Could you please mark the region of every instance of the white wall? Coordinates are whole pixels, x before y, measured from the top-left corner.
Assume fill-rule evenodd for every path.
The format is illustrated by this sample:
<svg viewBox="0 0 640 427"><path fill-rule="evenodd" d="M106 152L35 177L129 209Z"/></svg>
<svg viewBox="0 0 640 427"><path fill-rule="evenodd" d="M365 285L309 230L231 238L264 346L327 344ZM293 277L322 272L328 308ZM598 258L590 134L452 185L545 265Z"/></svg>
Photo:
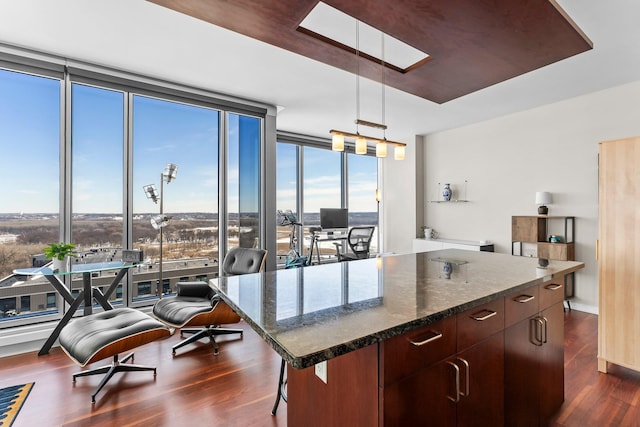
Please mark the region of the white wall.
<svg viewBox="0 0 640 427"><path fill-rule="evenodd" d="M416 234L415 226L418 221L416 217L416 162L420 163L421 159L416 159L416 145L423 137L416 137L416 143L409 143L406 148L405 159L400 161L393 159L393 150L390 150L391 155L381 161L382 165L381 171L382 175L382 189L381 217L383 241L382 252L407 253L412 252L412 240Z"/></svg>
<svg viewBox="0 0 640 427"><path fill-rule="evenodd" d="M425 186L428 200L439 199L437 183L451 183L460 192L466 179L468 203L426 203L424 223L436 229L442 237L470 240L490 240L495 243L497 252L511 253L511 215L537 215L537 207L534 203L535 191L550 191L554 201L549 207L549 215L576 215L576 260L585 262L585 268L576 274L575 298L572 302L573 308L593 312L597 312L597 263L595 259L595 244L598 232L598 141L640 135L639 107L640 81L489 121L426 136L425 153ZM454 197L464 197L459 193Z"/></svg>

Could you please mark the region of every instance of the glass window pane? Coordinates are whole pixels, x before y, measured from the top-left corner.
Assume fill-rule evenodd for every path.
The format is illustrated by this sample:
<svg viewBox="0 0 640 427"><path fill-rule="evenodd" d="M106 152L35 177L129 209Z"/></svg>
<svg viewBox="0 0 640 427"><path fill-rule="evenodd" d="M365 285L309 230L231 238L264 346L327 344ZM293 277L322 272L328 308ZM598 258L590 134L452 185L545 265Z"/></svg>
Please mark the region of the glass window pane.
<svg viewBox="0 0 640 427"><path fill-rule="evenodd" d="M377 157L348 154L348 196L349 218L349 226L375 226L376 228L371 243L370 252L378 252L378 204L375 198L375 192L377 188L377 168L378 162Z"/></svg>
<svg viewBox="0 0 640 427"><path fill-rule="evenodd" d="M260 185L260 144L261 134L260 129L261 119L234 114L228 114L228 178L227 201L228 215L227 219L228 239L228 248L238 247L259 247L259 216L258 216Z"/></svg>
<svg viewBox="0 0 640 427"><path fill-rule="evenodd" d="M142 288L145 295L157 295L159 279L160 241L160 231L152 226L151 219L160 214L160 204L170 220L162 229L163 252L162 257L164 292L171 292L169 282L173 287L180 277L191 273L206 273L211 279L218 270L214 262L218 257L218 165L219 111L141 96L134 96L133 107L133 237L134 247L143 250L150 263L134 277L134 281L145 281L153 284L147 294L146 285ZM168 162L178 165L177 177L169 183L162 180L161 175ZM155 185L159 195L158 204L146 197L142 187L149 184Z"/></svg>
<svg viewBox="0 0 640 427"><path fill-rule="evenodd" d="M2 142L3 174L12 184L0 186L0 274L0 283L3 293L0 302L0 322L18 316L17 298L24 302L29 295L44 294L51 291L51 285L43 278L17 277L12 274L14 269L30 267L38 263L48 263L41 254L45 245L59 241L60 234L59 211L59 158L60 136L60 81L11 71L0 70L0 138ZM46 311L43 303L42 313Z"/></svg>
<svg viewBox="0 0 640 427"><path fill-rule="evenodd" d="M289 210L297 216L297 206L298 196L297 192L298 184L298 146L293 144L278 143L276 153L276 209L283 212ZM288 225L283 225L277 224L277 261L280 265L285 263L287 253L290 249L290 239L291 227Z"/></svg>
<svg viewBox="0 0 640 427"><path fill-rule="evenodd" d="M124 93L78 84L72 84L72 241L76 244L77 256L72 263L83 263L100 262L120 259L123 240L123 175ZM75 289L81 289L83 285L81 278L74 278L71 285Z"/></svg>
<svg viewBox="0 0 640 427"><path fill-rule="evenodd" d="M342 164L341 159L342 153L310 147L304 147L304 165L303 190L304 198L303 202L304 212L302 223L304 224L304 254L308 253L310 242L310 227L319 227L320 223L319 216L320 208L341 208L342 190ZM336 251L332 242L321 242L318 249L321 256L335 255Z"/></svg>

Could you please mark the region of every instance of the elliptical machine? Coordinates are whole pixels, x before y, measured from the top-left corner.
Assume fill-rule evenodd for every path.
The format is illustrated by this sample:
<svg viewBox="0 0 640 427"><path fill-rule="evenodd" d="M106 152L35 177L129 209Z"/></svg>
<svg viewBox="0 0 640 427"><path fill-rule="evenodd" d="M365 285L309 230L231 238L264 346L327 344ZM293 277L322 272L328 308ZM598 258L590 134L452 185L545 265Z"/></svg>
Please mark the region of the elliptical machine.
<svg viewBox="0 0 640 427"><path fill-rule="evenodd" d="M290 249L286 256L285 263L285 269L296 268L308 266L311 264L311 256L301 255L297 249L297 241L296 230L297 226L302 226L303 224L299 222L295 214L290 210L284 210L286 211L277 210L278 222L281 226L289 226L290 230L289 235L289 247Z"/></svg>

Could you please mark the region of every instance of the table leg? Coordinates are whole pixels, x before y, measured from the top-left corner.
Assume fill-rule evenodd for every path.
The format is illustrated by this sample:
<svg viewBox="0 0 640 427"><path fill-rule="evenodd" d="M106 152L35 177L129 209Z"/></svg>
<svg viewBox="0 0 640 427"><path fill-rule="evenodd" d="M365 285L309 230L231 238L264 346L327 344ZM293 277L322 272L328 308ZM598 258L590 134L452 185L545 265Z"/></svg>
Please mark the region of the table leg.
<svg viewBox="0 0 640 427"><path fill-rule="evenodd" d="M321 264L320 253L318 241L319 240L315 239L314 244L316 249L316 253L318 264Z"/></svg>
<svg viewBox="0 0 640 427"><path fill-rule="evenodd" d="M83 277L84 304L84 315L92 314L92 300L93 294L91 288L91 273L89 272L82 273Z"/></svg>
<svg viewBox="0 0 640 427"><path fill-rule="evenodd" d="M113 308L113 307L109 302L107 298L102 293L98 288L93 288L92 290L93 294L93 298L94 298L98 301L105 311L114 309Z"/></svg>
<svg viewBox="0 0 640 427"><path fill-rule="evenodd" d="M127 268L120 270L105 293L104 292L104 297L108 300L117 287L120 282L124 277L126 274L128 270Z"/></svg>
<svg viewBox="0 0 640 427"><path fill-rule="evenodd" d="M75 299L66 287L63 282L61 282L57 276L53 275L45 275L45 277L59 294L61 295L68 304L72 304Z"/></svg>
<svg viewBox="0 0 640 427"><path fill-rule="evenodd" d="M75 312L78 308L84 299L84 291L80 291L76 299L71 303L69 308L63 317L58 323L42 347L38 354L40 356L48 353L50 349L58 337L63 327L66 326L69 321L73 316Z"/></svg>

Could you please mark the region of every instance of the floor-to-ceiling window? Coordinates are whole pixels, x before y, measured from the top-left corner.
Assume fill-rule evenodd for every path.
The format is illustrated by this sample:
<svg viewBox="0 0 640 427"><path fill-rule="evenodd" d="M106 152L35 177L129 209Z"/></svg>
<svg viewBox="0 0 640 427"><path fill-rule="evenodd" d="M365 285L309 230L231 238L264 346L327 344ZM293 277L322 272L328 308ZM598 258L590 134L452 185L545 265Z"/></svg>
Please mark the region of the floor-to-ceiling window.
<svg viewBox="0 0 640 427"><path fill-rule="evenodd" d="M71 169L72 201L71 236L76 248L74 263L89 263L111 259L122 246L123 238L123 154L124 132L124 92L73 83L71 103L72 109L71 131L72 165ZM116 294L122 296L121 288ZM121 297L116 299L121 303Z"/></svg>
<svg viewBox="0 0 640 427"><path fill-rule="evenodd" d="M297 249L303 254L308 254L311 234L310 229L320 225L319 213L321 208L347 208L349 212L349 226L367 225L377 226L372 243L372 252L378 251L378 203L375 198L378 178L378 159L371 153L364 155L355 155L352 148L344 152L331 151L330 141L319 141L312 138L309 143L301 136L290 137L285 134L277 145L277 209L283 211L289 209L296 213L298 209L302 209L303 214L298 216L303 225ZM279 264L283 264L289 247L289 227L277 225L278 242L277 251ZM330 258L336 251L332 241L319 243L321 258Z"/></svg>
<svg viewBox="0 0 640 427"><path fill-rule="evenodd" d="M71 262L84 263L121 259L123 249L141 249L144 254L144 263L128 273L110 297L112 303L137 306L152 304L159 295L173 292L178 280L207 280L217 275L222 236L227 247L262 245L260 199L265 106L253 105L203 91L135 76L91 66L85 68L5 55L0 50L0 66L17 64L14 69L0 69L0 140L3 150L3 167L8 185L0 186L0 290L0 328L58 318L64 308L62 299L42 276L13 275L14 269L47 265L42 249L49 243L63 241L75 242L78 255ZM146 197L143 186L154 183L161 197L164 214L171 219L160 231L151 222L160 214L160 206ZM92 273L92 284L104 290L113 278L113 272L102 274ZM72 295L78 295L83 279L74 275L63 278ZM178 165L176 180L163 182L161 175L168 162ZM162 245L162 281L159 274L160 241ZM43 75L33 71L42 63ZM235 233L235 245L226 239ZM222 188L228 197L220 198ZM219 217L221 211L232 215Z"/></svg>
<svg viewBox="0 0 640 427"><path fill-rule="evenodd" d="M378 252L378 203L376 199L377 182L378 176L377 170L378 166L378 158L371 156L366 156L348 153L348 192L349 226L376 226L370 248L372 252Z"/></svg>
<svg viewBox="0 0 640 427"><path fill-rule="evenodd" d="M239 247L255 248L259 246L259 214L258 209L260 201L260 150L261 132L260 119L253 117L236 114L228 114L227 177L227 217L228 229L227 242L228 248Z"/></svg>
<svg viewBox="0 0 640 427"><path fill-rule="evenodd" d="M276 161L277 165L276 184L276 209L281 212L285 213L289 210L298 219L298 198L299 170L298 157L300 149L298 145L279 143L276 148ZM294 226L285 216L280 216L276 224L277 230L277 262L280 264L285 262L286 254L292 249L297 249L296 243L297 235L300 231L300 227Z"/></svg>
<svg viewBox="0 0 640 427"><path fill-rule="evenodd" d="M60 300L48 298L47 293L52 291L50 285L27 276L12 276L13 269L38 265L44 260L37 257L48 243L58 241L60 229L59 203L61 104L61 80L0 69L0 145L2 149L2 169L3 183L0 187L0 325L20 318L56 314L60 308Z"/></svg>
<svg viewBox="0 0 640 427"><path fill-rule="evenodd" d="M303 147L303 217L302 215L304 246L307 250L311 242L311 227L320 227L320 208L341 208L343 196L342 180L342 161L343 153L312 147ZM318 249L321 255L328 255L335 252L335 248L332 242L323 242L318 245Z"/></svg>
<svg viewBox="0 0 640 427"><path fill-rule="evenodd" d="M132 125L133 129L133 247L142 250L149 262L142 268L146 271L145 279L134 283L132 294L133 301L156 296L158 290L161 230L162 236L163 277L161 289L164 294L173 292L180 275L176 273L194 269L214 271L214 263L218 257L218 156L220 111L208 108L136 95L133 98ZM176 178L169 182L161 176L168 162L178 167ZM161 198L155 203L145 195L143 186L154 184ZM160 228L154 228L151 220L160 215L160 202L169 221ZM148 289L148 281L154 284Z"/></svg>

